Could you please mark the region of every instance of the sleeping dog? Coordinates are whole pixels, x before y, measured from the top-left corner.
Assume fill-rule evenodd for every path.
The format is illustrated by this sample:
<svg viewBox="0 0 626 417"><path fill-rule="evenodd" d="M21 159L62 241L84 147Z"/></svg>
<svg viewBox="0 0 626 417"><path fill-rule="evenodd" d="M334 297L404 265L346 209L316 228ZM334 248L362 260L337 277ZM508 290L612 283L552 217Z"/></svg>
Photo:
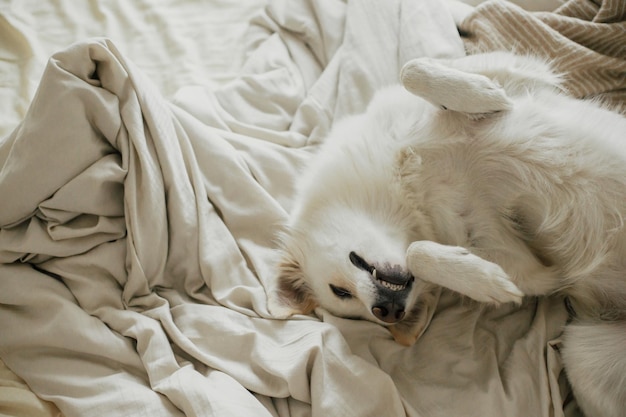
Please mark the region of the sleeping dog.
<svg viewBox="0 0 626 417"><path fill-rule="evenodd" d="M390 87L377 94L364 114L347 118L336 125L302 179L299 196L282 241L280 269L269 293L269 310L280 318L322 307L338 316L370 320L388 326L395 340L406 345L413 344L427 323L428 312L435 308L437 288L444 287L486 304L519 303L524 295L566 294L578 316L564 331L563 361L579 403L588 417L623 417L626 412L626 148L626 119L590 101L576 100L560 92L560 79L543 60L504 53L494 53L449 60L416 59L406 64L401 73L402 85Z"/></svg>

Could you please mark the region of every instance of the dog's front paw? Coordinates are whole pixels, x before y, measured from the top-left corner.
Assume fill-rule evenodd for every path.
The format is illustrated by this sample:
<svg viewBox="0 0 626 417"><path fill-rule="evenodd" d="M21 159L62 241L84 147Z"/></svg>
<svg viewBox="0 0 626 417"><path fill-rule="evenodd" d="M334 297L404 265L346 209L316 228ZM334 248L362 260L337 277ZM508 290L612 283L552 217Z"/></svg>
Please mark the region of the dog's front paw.
<svg viewBox="0 0 626 417"><path fill-rule="evenodd" d="M482 115L507 110L511 107L511 103L504 90L494 81L483 75L462 71L428 58L419 58L410 61L402 68L400 76L403 86L412 93L423 98L438 107L471 115Z"/></svg>
<svg viewBox="0 0 626 417"><path fill-rule="evenodd" d="M511 280L507 273L498 265L473 254L467 249L462 247L444 245L430 241L418 241L412 243L407 250L407 262L408 268L414 276L457 292L477 301L493 304L499 304L511 302L520 304L524 294Z"/></svg>
<svg viewBox="0 0 626 417"><path fill-rule="evenodd" d="M483 262L476 263L476 269L475 274L467 277L472 280L464 294L477 301L497 305L507 303L521 304L524 295L520 289L512 282L508 274L498 265L478 258Z"/></svg>

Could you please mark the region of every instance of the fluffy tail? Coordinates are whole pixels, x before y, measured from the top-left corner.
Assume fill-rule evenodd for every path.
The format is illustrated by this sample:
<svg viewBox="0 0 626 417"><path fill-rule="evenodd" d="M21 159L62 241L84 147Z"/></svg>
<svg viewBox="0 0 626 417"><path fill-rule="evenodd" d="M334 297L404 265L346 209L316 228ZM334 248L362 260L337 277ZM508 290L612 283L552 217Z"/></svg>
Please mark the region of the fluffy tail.
<svg viewBox="0 0 626 417"><path fill-rule="evenodd" d="M567 326L564 335L562 354L563 361L578 404L587 417L624 417L626 413L626 322L618 321L614 322L574 323Z"/></svg>

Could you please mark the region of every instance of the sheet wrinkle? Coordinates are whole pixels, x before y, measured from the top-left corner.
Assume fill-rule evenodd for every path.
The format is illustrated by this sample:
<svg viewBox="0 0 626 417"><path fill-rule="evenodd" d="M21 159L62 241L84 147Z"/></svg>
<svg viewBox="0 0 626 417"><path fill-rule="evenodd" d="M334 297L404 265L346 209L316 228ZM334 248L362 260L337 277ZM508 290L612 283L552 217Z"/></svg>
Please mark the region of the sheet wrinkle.
<svg viewBox="0 0 626 417"><path fill-rule="evenodd" d="M470 409L483 416L496 411L507 416L540 415L547 405L545 384L538 388L539 405L519 393L503 395L498 370L488 366L507 356L511 374L526 374L526 350L497 343L514 343L519 332L496 323L497 341L486 338L483 346L470 345L478 322L490 316L444 298L429 329L412 349L397 346L385 329L372 323L337 319L319 311L319 316L282 321L269 319L264 284L271 275L276 233L291 208L295 177L337 119L363 110L377 88L395 82L403 61L419 56L460 56L464 50L445 4L428 1L375 1L301 0L273 1L250 33L251 50L243 75L220 89L186 87L173 104L164 99L148 79L109 40L99 39L75 45L53 56L23 124L1 146L0 194L15 197L0 202L0 328L0 355L42 398L54 401L65 415L226 416L425 416L433 410L450 414ZM537 329L530 343L539 350L556 330ZM455 385L449 371L456 366L467 370L465 384ZM532 320L529 308L514 314L524 323L545 319L543 310ZM547 377L543 364L531 372L525 382ZM484 358L466 354L480 348ZM467 349L455 350L459 343L468 343Z"/></svg>

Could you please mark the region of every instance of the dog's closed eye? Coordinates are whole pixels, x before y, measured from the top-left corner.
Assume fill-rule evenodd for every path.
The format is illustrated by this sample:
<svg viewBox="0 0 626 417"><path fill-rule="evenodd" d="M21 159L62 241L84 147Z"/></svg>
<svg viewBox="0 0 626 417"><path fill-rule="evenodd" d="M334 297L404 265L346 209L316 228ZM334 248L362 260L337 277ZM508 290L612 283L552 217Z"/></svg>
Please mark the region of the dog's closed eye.
<svg viewBox="0 0 626 417"><path fill-rule="evenodd" d="M348 290L344 288L335 286L336 285L330 284L329 285L329 286L332 291L335 295L341 299L349 299L353 297L353 294Z"/></svg>

